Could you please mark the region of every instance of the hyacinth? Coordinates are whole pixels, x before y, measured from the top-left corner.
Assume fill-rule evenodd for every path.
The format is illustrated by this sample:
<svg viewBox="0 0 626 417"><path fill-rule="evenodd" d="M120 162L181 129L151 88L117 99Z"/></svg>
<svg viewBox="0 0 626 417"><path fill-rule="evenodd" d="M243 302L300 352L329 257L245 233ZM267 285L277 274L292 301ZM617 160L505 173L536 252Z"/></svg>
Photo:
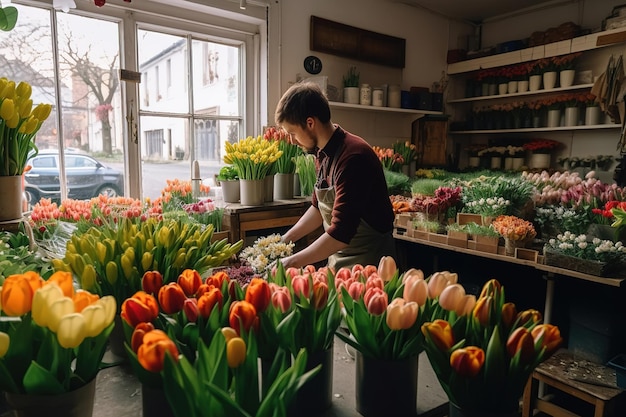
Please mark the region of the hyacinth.
<svg viewBox="0 0 626 417"><path fill-rule="evenodd" d="M585 234L578 235L567 231L554 238L550 239L545 247L555 251L567 255L589 260L604 262L621 261L626 260L626 248L621 241L615 242L608 240L602 240L598 238L593 238L590 242Z"/></svg>
<svg viewBox="0 0 626 417"><path fill-rule="evenodd" d="M282 243L280 234L273 234L266 237L262 237L256 240L253 245L243 249L238 258L249 265L258 273L268 272L271 265L275 260L286 257L292 254L295 243Z"/></svg>
<svg viewBox="0 0 626 417"><path fill-rule="evenodd" d="M412 199L410 204L412 212L413 211L431 214L441 213L458 204L461 200L461 188L457 187L453 188L449 187L440 187L435 190L434 196L417 196Z"/></svg>
<svg viewBox="0 0 626 417"><path fill-rule="evenodd" d="M273 164L282 156L282 152L279 148L278 141L272 141L264 140L262 136L253 137L249 135L246 139L241 139L235 143L226 142L226 154L224 157L224 163L235 165L238 170L240 179L249 180L256 180L263 179L273 168Z"/></svg>

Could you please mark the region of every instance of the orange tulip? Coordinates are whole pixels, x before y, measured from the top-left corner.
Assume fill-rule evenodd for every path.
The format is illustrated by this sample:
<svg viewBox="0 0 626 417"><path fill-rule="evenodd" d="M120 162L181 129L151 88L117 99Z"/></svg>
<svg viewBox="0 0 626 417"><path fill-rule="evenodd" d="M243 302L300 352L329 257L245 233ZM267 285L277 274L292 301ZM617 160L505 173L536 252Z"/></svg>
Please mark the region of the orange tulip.
<svg viewBox="0 0 626 417"><path fill-rule="evenodd" d="M207 291L202 294L198 299L197 305L199 313L204 319L208 319L216 304L220 310L223 305L223 296L220 290L213 286Z"/></svg>
<svg viewBox="0 0 626 417"><path fill-rule="evenodd" d="M382 315L386 311L388 304L388 297L386 293L381 289L377 287L373 287L365 291L364 302L367 310L369 314L376 315Z"/></svg>
<svg viewBox="0 0 626 417"><path fill-rule="evenodd" d="M143 276L141 281L142 287L145 292L156 296L163 285L163 278L162 274L158 271L146 271Z"/></svg>
<svg viewBox="0 0 626 417"><path fill-rule="evenodd" d="M541 322L542 318L542 314L537 310L533 309L529 309L518 313L517 318L518 322L518 326L523 326L529 322L536 323Z"/></svg>
<svg viewBox="0 0 626 417"><path fill-rule="evenodd" d="M183 290L184 294L188 297L195 295L198 289L202 283L202 279L200 275L196 270L190 269L185 269L179 276L177 282Z"/></svg>
<svg viewBox="0 0 626 417"><path fill-rule="evenodd" d="M454 337L450 323L444 320L438 319L433 322L422 324L422 333L426 336L430 338L439 350L446 352L455 344Z"/></svg>
<svg viewBox="0 0 626 417"><path fill-rule="evenodd" d="M547 356L553 353L558 349L562 342L560 331L558 327L550 324L540 324L533 328L531 332L534 340L535 346L540 347L538 349L545 348Z"/></svg>
<svg viewBox="0 0 626 417"><path fill-rule="evenodd" d="M213 285L218 288L221 289L224 282L229 282L229 278L227 273L223 271L220 271L208 277L205 281L205 283L209 285Z"/></svg>
<svg viewBox="0 0 626 417"><path fill-rule="evenodd" d="M175 343L168 337L166 333L160 330L153 330L144 334L143 343L138 347L137 356L139 362L143 367L145 369L152 372L160 372L163 368L164 361L166 353L169 352L174 359L177 360L179 353Z"/></svg>
<svg viewBox="0 0 626 417"><path fill-rule="evenodd" d="M511 329L517 317L517 310L515 304L511 302L508 302L502 305L502 321L506 329Z"/></svg>
<svg viewBox="0 0 626 417"><path fill-rule="evenodd" d="M452 352L450 359L450 364L457 374L461 376L470 377L470 378L476 376L481 370L485 360L485 353L481 348L473 346L469 346L467 347L458 349Z"/></svg>
<svg viewBox="0 0 626 417"><path fill-rule="evenodd" d="M247 333L252 327L256 331L258 324L258 319L256 310L254 305L244 300L245 301L236 301L231 304L229 315L229 323L232 328L236 330L239 335L242 335L242 331Z"/></svg>
<svg viewBox="0 0 626 417"><path fill-rule="evenodd" d="M96 302L100 298L97 294L93 294L88 291L83 290L79 289L75 293L73 297L74 307L75 312L79 313L83 311L85 307L86 307Z"/></svg>
<svg viewBox="0 0 626 417"><path fill-rule="evenodd" d="M48 281L44 281L42 277L36 272L32 271L27 271L22 274L21 274L27 281L31 287L33 294L47 282Z"/></svg>
<svg viewBox="0 0 626 417"><path fill-rule="evenodd" d="M387 308L386 322L388 327L392 330L401 330L410 328L414 325L418 317L419 307L416 302L406 301L402 298L394 298L389 304Z"/></svg>
<svg viewBox="0 0 626 417"><path fill-rule="evenodd" d="M506 348L509 357L512 358L520 351L520 362L525 365L531 363L535 356L534 340L530 331L524 327L519 327L512 332L507 341Z"/></svg>
<svg viewBox="0 0 626 417"><path fill-rule="evenodd" d="M121 310L121 318L125 320L130 326L135 327L142 322L152 322L159 315L159 307L155 298L151 295L143 291L137 291L132 297L125 300L122 305Z"/></svg>
<svg viewBox="0 0 626 417"><path fill-rule="evenodd" d="M132 350L136 353L143 342L143 337L144 339L145 334L155 329L154 324L147 322L142 322L137 325L134 330L131 337L131 346Z"/></svg>
<svg viewBox="0 0 626 417"><path fill-rule="evenodd" d="M165 285L159 290L158 296L159 304L162 310L167 314L174 314L179 312L182 310L184 302L187 297L181 286L177 283L172 282Z"/></svg>
<svg viewBox="0 0 626 417"><path fill-rule="evenodd" d="M7 316L20 316L27 313L31 310L34 293L27 276L21 274L7 276L1 289L0 297L2 309Z"/></svg>
<svg viewBox="0 0 626 417"><path fill-rule="evenodd" d="M199 315L198 300L194 298L187 298L184 302L183 307L183 311L188 321L193 323L197 322L198 317Z"/></svg>
<svg viewBox="0 0 626 417"><path fill-rule="evenodd" d="M316 310L322 310L326 305L328 301L329 294L329 290L328 286L325 282L319 281L315 281L313 285L313 291L312 296L311 303Z"/></svg>
<svg viewBox="0 0 626 417"><path fill-rule="evenodd" d="M74 290L72 274L70 272L62 271L57 271L50 276L46 282L46 284L54 282L58 284L61 289L62 289L64 296L68 297L73 298L74 294Z"/></svg>
<svg viewBox="0 0 626 417"><path fill-rule="evenodd" d="M271 291L268 283L265 279L261 278L253 278L247 286L245 296L245 300L249 302L255 306L257 312L260 313L264 312L267 308L270 302L271 295Z"/></svg>
<svg viewBox="0 0 626 417"><path fill-rule="evenodd" d="M493 299L491 296L487 296L478 299L475 306L473 310L473 315L478 321L482 326L486 326L490 323L491 317L491 311L493 303Z"/></svg>
<svg viewBox="0 0 626 417"><path fill-rule="evenodd" d="M479 298L482 298L486 296L493 296L500 293L502 287L499 281L495 279L491 279L484 284L480 294Z"/></svg>

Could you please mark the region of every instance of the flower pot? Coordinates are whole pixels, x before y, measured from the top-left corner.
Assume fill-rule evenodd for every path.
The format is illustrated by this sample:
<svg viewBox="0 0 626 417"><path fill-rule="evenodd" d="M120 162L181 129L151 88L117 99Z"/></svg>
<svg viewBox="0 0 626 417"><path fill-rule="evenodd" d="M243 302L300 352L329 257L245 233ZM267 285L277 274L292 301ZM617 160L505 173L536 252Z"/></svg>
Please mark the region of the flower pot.
<svg viewBox="0 0 626 417"><path fill-rule="evenodd" d="M575 75L575 70L571 69L573 70L564 70L560 71L559 76L559 81L560 87L564 88L565 87L569 87L573 85L573 83Z"/></svg>
<svg viewBox="0 0 626 417"><path fill-rule="evenodd" d="M360 95L360 91L358 87L344 87L344 91L343 89L344 95L344 103L351 104L359 104Z"/></svg>
<svg viewBox="0 0 626 417"><path fill-rule="evenodd" d="M595 125L599 124L600 114L600 110L599 106L587 106L585 110L585 125Z"/></svg>
<svg viewBox="0 0 626 417"><path fill-rule="evenodd" d="M480 163L480 158L477 156L472 156L468 157L468 166L471 167L479 167Z"/></svg>
<svg viewBox="0 0 626 417"><path fill-rule="evenodd" d="M551 162L551 154L547 153L532 153L530 157L529 164L529 168L534 169L549 169Z"/></svg>
<svg viewBox="0 0 626 417"><path fill-rule="evenodd" d="M85 385L77 389L62 394L54 395L17 394L5 392L5 398L8 404L14 411L14 417L33 417L52 416L75 417L91 417L93 413L94 402L95 398L96 377Z"/></svg>
<svg viewBox="0 0 626 417"><path fill-rule="evenodd" d="M142 401L142 417L176 417L168 401L165 393L162 387L156 388L142 383L141 389Z"/></svg>
<svg viewBox="0 0 626 417"><path fill-rule="evenodd" d="M491 157L490 162L490 169L497 170L501 169L502 165L502 158L498 156L494 157Z"/></svg>
<svg viewBox="0 0 626 417"><path fill-rule="evenodd" d="M517 91L520 93L523 93L528 91L529 89L529 80L520 80L522 81L518 81Z"/></svg>
<svg viewBox="0 0 626 417"><path fill-rule="evenodd" d="M284 200L293 199L294 193L294 178L295 174L291 173L277 173L274 177L273 194L275 200Z"/></svg>
<svg viewBox="0 0 626 417"><path fill-rule="evenodd" d="M481 96L488 96L489 94L489 84L485 82L483 82L481 86Z"/></svg>
<svg viewBox="0 0 626 417"><path fill-rule="evenodd" d="M18 175L19 176L0 176L0 188L2 191L2 197L0 200L0 222L7 222L21 219L22 217L23 200L22 181L22 176Z"/></svg>
<svg viewBox="0 0 626 417"><path fill-rule="evenodd" d="M516 248L525 248L528 243L528 240L524 239L520 240L516 240L505 238L505 254L510 256L514 256L515 254Z"/></svg>
<svg viewBox="0 0 626 417"><path fill-rule="evenodd" d="M220 182L222 190L222 194L224 202L229 203L235 203L239 202L240 198L240 185L239 180L222 180Z"/></svg>
<svg viewBox="0 0 626 417"><path fill-rule="evenodd" d="M522 157L514 157L512 163L512 170L519 170L524 164L524 158Z"/></svg>
<svg viewBox="0 0 626 417"><path fill-rule="evenodd" d="M116 359L125 361L128 358L126 350L124 345L125 341L124 329L123 324L123 320L119 314L117 314L114 319L115 324L109 336L109 349L112 354L115 355Z"/></svg>
<svg viewBox="0 0 626 417"><path fill-rule="evenodd" d="M508 90L508 83L501 83L499 84L498 85L498 93L501 95L507 94Z"/></svg>
<svg viewBox="0 0 626 417"><path fill-rule="evenodd" d="M356 386L355 390L356 398L356 409L363 417L387 417L392 409L394 417L414 417L416 413L417 387L418 358L414 356L399 360L386 360L368 357L357 351L356 356L356 369L355 376Z"/></svg>
<svg viewBox="0 0 626 417"><path fill-rule="evenodd" d="M503 411L495 411L487 410L489 411L479 410L467 410L463 408L458 406L452 402L449 402L449 410L448 417L519 417L519 411L514 409L515 410Z"/></svg>
<svg viewBox="0 0 626 417"><path fill-rule="evenodd" d="M518 89L518 81L509 81L508 84L508 93L511 94L517 93Z"/></svg>
<svg viewBox="0 0 626 417"><path fill-rule="evenodd" d="M539 128L541 125L541 117L538 115L536 115L532 117L532 127L535 128Z"/></svg>
<svg viewBox="0 0 626 417"><path fill-rule="evenodd" d="M577 126L578 124L579 115L579 111L578 107L566 107L565 110L564 125L567 126Z"/></svg>
<svg viewBox="0 0 626 417"><path fill-rule="evenodd" d="M300 196L301 194L301 190L299 174L295 172L294 176L294 180L293 195L296 196Z"/></svg>
<svg viewBox="0 0 626 417"><path fill-rule="evenodd" d="M259 206L264 204L265 179L256 180L252 180L240 179L240 201L242 205L255 206Z"/></svg>
<svg viewBox="0 0 626 417"><path fill-rule="evenodd" d="M548 111L547 123L547 127L551 127L552 128L561 126L560 125L561 111L558 109L552 109Z"/></svg>
<svg viewBox="0 0 626 417"><path fill-rule="evenodd" d="M267 175L264 179L264 202L270 202L274 201L274 179L275 175L273 174L271 175Z"/></svg>
<svg viewBox="0 0 626 417"><path fill-rule="evenodd" d="M544 89L551 89L555 88L556 84L557 76L557 72L555 71L548 71L550 72L545 72L543 75L543 83Z"/></svg>
<svg viewBox="0 0 626 417"><path fill-rule="evenodd" d="M506 157L504 160L504 170L510 171L513 170L513 158L511 157Z"/></svg>
<svg viewBox="0 0 626 417"><path fill-rule="evenodd" d="M489 83L488 95L491 96L496 95L496 94L498 90L498 85L494 83L490 84Z"/></svg>
<svg viewBox="0 0 626 417"><path fill-rule="evenodd" d="M319 365L322 365L320 371L310 380L305 383L297 392L288 410L288 415L292 417L308 417L320 415L332 406L333 364L334 360L333 345L328 349L315 352L310 352L307 361L305 368L305 373Z"/></svg>
<svg viewBox="0 0 626 417"><path fill-rule="evenodd" d="M531 75L529 78L529 91L535 91L539 90L541 86L542 76L540 75Z"/></svg>

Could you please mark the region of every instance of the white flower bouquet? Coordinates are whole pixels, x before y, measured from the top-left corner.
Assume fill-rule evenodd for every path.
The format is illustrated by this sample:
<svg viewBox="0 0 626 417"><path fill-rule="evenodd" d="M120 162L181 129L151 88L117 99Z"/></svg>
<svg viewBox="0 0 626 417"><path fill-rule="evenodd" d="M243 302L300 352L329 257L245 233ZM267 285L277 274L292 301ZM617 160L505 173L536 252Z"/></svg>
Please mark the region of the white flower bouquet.
<svg viewBox="0 0 626 417"><path fill-rule="evenodd" d="M239 256L240 262L249 264L257 273L262 274L269 271L274 261L278 259L286 257L292 254L295 243L282 243L280 234L273 234L266 237L262 237L257 239L252 246L247 247L242 250Z"/></svg>

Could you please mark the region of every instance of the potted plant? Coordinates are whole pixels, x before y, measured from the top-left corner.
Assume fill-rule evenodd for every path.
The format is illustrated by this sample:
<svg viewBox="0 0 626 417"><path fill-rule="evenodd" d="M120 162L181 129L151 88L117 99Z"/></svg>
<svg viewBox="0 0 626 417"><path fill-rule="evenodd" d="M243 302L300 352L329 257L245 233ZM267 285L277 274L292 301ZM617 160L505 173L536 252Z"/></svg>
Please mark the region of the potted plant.
<svg viewBox="0 0 626 417"><path fill-rule="evenodd" d="M239 176L237 168L233 165L227 165L222 167L216 177L216 184L222 188L222 193L224 202L231 203L237 203L240 199L240 191Z"/></svg>
<svg viewBox="0 0 626 417"><path fill-rule="evenodd" d="M359 87L360 73L357 71L355 66L351 66L347 74L343 76L344 96L344 102L350 104L359 104Z"/></svg>
<svg viewBox="0 0 626 417"><path fill-rule="evenodd" d="M300 147L284 129L273 127L267 128L263 136L265 140L277 142L278 148L282 153L275 163L274 189L273 190L275 199L282 200L292 199L294 195L294 186L296 167L296 157L303 153Z"/></svg>

